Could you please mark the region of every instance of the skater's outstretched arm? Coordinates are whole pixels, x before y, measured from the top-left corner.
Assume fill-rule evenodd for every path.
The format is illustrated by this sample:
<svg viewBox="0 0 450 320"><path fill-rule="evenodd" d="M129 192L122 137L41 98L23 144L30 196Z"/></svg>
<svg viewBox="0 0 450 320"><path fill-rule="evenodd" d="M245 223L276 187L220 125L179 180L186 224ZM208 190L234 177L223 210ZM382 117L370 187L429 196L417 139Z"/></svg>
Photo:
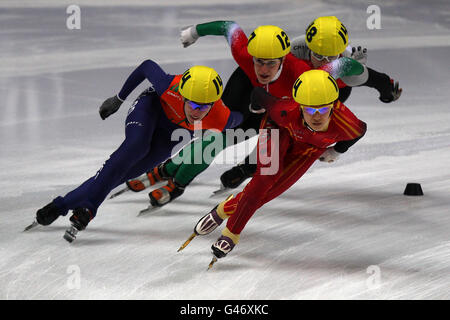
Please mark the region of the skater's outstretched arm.
<svg viewBox="0 0 450 320"><path fill-rule="evenodd" d="M103 120L105 119L118 110L123 102L136 87L146 79L148 80L159 96L169 87L169 86L174 77L173 75L166 74L162 68L155 62L151 60L146 60L138 66L130 75L125 82L118 94L107 99L101 106L99 110L100 115Z"/></svg>
<svg viewBox="0 0 450 320"><path fill-rule="evenodd" d="M132 72L125 82L120 91L118 95L120 99L125 100L132 91L140 84L146 79L147 79L155 90L158 95L162 95L162 94L169 86L175 75L170 75L165 72L157 63L151 60L145 60Z"/></svg>
<svg viewBox="0 0 450 320"><path fill-rule="evenodd" d="M401 96L402 88L399 88L399 82L394 80L388 75L375 70L366 66L367 62L367 49L360 46L352 47L348 46L346 51L342 52L342 56L349 57L361 63L364 69L362 73L350 76L344 76L340 79L349 87L362 86L367 86L376 89L380 94L379 98L381 102L388 103L396 100ZM296 57L303 60L310 60L311 52L306 43L304 35L292 39L291 44L291 53Z"/></svg>
<svg viewBox="0 0 450 320"><path fill-rule="evenodd" d="M185 48L196 42L199 37L207 36L208 35L225 36L231 47L232 41L237 40L232 37L242 33L246 40L246 36L240 27L236 22L232 21L213 21L210 22L194 25L182 28L180 36L180 40ZM240 38L243 42L244 39Z"/></svg>
<svg viewBox="0 0 450 320"><path fill-rule="evenodd" d="M251 62L251 68L249 69L247 65L249 61L253 61L247 50L248 39L241 27L235 21L214 21L210 22L194 25L183 28L181 32L180 39L184 47L186 47L196 42L198 38L209 35L224 36L230 46L233 57L240 66L243 67L241 64L245 65L245 68L253 71L253 65Z"/></svg>

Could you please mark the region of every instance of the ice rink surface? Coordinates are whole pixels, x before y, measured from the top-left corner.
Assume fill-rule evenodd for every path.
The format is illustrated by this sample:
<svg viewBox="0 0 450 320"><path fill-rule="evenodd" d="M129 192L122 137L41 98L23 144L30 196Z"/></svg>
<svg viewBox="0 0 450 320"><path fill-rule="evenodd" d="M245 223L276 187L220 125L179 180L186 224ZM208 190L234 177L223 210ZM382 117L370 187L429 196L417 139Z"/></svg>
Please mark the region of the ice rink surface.
<svg viewBox="0 0 450 320"><path fill-rule="evenodd" d="M4 1L0 3L1 44L0 57L0 169L0 299L388 299L450 299L450 78L448 64L450 53L450 6L447 1L370 1L381 9L381 29L369 30L366 24L368 2L361 0L343 1L125 1L75 1L81 7L81 30L69 30L66 26L68 1ZM170 73L180 73L196 63L214 67L225 81L236 67L223 37L206 37L184 50L179 41L179 29L187 25L216 20L236 20L248 34L260 24L280 25L292 38L302 34L311 20L322 15L336 15L348 28L351 44L367 46L369 52L368 65L400 81L404 95L396 102L387 105L379 101L377 92L368 88L355 88L346 105L369 126L366 136L334 164L317 163L291 189L259 210L249 222L233 252L206 272L211 256L210 247L220 234L221 227L208 236L196 238L184 251L177 253L177 249L191 233L196 221L226 196L210 198L212 191L219 187L219 174L244 157L244 145L229 149L188 187L184 195L160 211L137 218L138 211L148 205L148 193L128 194L104 202L96 217L71 245L61 238L69 223L67 215L48 227L39 227L27 233L21 232L33 219L37 210L59 195L63 195L94 174L123 139L125 114L133 100L148 83L135 90L117 113L102 122L97 111L103 100L117 93L129 73L145 59L154 59ZM421 183L425 195L421 197L403 196L407 182Z"/></svg>

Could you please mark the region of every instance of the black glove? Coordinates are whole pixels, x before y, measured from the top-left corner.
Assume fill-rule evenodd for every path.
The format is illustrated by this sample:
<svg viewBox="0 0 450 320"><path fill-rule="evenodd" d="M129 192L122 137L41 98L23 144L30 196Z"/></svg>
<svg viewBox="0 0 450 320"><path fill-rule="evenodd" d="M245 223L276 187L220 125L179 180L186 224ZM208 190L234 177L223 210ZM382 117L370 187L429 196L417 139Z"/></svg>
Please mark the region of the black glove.
<svg viewBox="0 0 450 320"><path fill-rule="evenodd" d="M379 96L380 101L384 102L385 103L389 103L393 101L396 101L400 97L402 92L402 88L399 88L399 83L397 80L394 84L394 79L390 79L390 89L383 92L380 92L380 98Z"/></svg>
<svg viewBox="0 0 450 320"><path fill-rule="evenodd" d="M252 91L251 96L251 100L250 111L254 113L262 113L266 112L266 109L269 109L275 105L280 99L277 98L273 96L266 92L263 88L259 87L255 87Z"/></svg>
<svg viewBox="0 0 450 320"><path fill-rule="evenodd" d="M397 100L401 96L402 90L399 86L399 82L398 81L394 83L394 80L392 79L386 74L378 72L370 68L367 68L369 75L367 82L362 85L370 87L375 88L380 94L379 98L381 102L388 103Z"/></svg>
<svg viewBox="0 0 450 320"><path fill-rule="evenodd" d="M116 112L120 107L123 102L116 95L105 100L101 106L100 105L99 111L100 117L104 120L112 114Z"/></svg>

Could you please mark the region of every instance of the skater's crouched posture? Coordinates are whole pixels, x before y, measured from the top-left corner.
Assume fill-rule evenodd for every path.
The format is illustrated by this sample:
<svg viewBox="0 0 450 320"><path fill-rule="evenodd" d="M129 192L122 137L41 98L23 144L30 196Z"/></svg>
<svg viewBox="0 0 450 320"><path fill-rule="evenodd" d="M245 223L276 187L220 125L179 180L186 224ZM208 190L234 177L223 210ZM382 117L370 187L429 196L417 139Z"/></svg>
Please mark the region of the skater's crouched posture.
<svg viewBox="0 0 450 320"><path fill-rule="evenodd" d="M228 39L236 62L245 69L238 68L232 75L226 85L222 99L230 109L242 112L244 116L249 113L250 93L254 86L263 87L275 97L290 96L291 86L302 72L311 69L322 69L325 65L343 57L353 58L362 64L363 70L360 74L344 77L336 81L339 88L339 101L345 103L354 86L364 86L375 88L380 94L379 98L382 102L387 103L397 100L402 92L398 82L394 82L389 76L366 66L367 58L367 48L349 46L349 35L345 26L339 19L333 16L325 16L317 18L306 27L305 34L289 41L284 31L273 26L261 26L254 30L247 42L241 40L245 36L236 23L220 21L206 23L184 28L181 33L181 40L185 46L189 46L202 37L210 34L223 35ZM160 181L162 171L185 187L208 167L209 163L195 164L191 161L181 161L179 166L169 160L153 171L136 179L127 182L128 189L138 192ZM224 172L220 177L222 192L240 185L254 174L256 167L255 159L256 147L243 162ZM251 129L258 131L263 114L251 113L239 127L245 130ZM150 194L151 201L159 206L164 205L178 197L179 193L164 198L163 204L155 200L169 185L154 189ZM291 68L288 55L288 50L297 58L302 61L303 68L293 73L291 78L285 68ZM186 153L195 158L194 143L186 146L180 155ZM201 155L212 141L204 141L202 147L197 149ZM253 68L244 68L249 63L253 63ZM287 39L281 43L279 39Z"/></svg>
<svg viewBox="0 0 450 320"><path fill-rule="evenodd" d="M237 126L242 120L242 115L237 112L231 112L220 99L223 91L222 80L214 69L203 66L195 66L180 75L174 75L166 74L157 63L147 59L129 76L121 90L117 95L106 100L100 108L100 116L104 119L118 110L124 100L143 80L148 79L152 86L146 90L138 97L129 110L125 123L125 140L104 164L96 174L63 197L59 196L50 203L37 211L36 222L42 225L49 225L60 216L65 216L69 210L73 210L73 215L69 218L73 226L66 232L65 239L71 242L78 231L85 229L87 225L95 216L98 208L112 189L128 180L138 176L170 157L173 149L180 141L172 141L172 134L175 129L186 129L192 137L194 129L214 129L220 131ZM173 185L173 189L178 187Z"/></svg>
<svg viewBox="0 0 450 320"><path fill-rule="evenodd" d="M343 104L338 99L338 87L335 80L327 72L320 70L311 70L302 74L294 84L292 94L295 101L278 99L256 88L253 93L252 102L268 111L269 117L266 122L264 128L268 129L267 134L261 134L258 143L258 160L256 173L243 190L235 197L222 202L209 213L199 220L195 228L195 234L202 235L210 233L226 219L229 218L220 238L212 246L214 259L223 257L229 253L239 241L239 237L247 222L257 210L266 203L277 197L292 186L308 169L318 159L327 162L334 162L339 155L345 152L365 134L366 124L360 120ZM275 156L279 161L279 169L273 174L264 173L273 164L261 161L262 156L267 159L268 154L273 160ZM275 130L279 130L279 141L271 142L277 136ZM278 146L279 152L275 153L274 146Z"/></svg>
<svg viewBox="0 0 450 320"><path fill-rule="evenodd" d="M348 37L345 26L335 17L321 17L311 24L317 27L317 35L313 38L314 50L333 56L322 56L320 60L312 60L311 51L303 40L305 54L295 57L290 52L290 41L285 31L276 26L260 26L254 30L248 38L238 24L232 21L216 21L200 24L186 28L181 33L181 41L186 46L193 44L201 37L209 35L224 35L230 46L233 57L240 67L232 75L226 85L222 99L231 110L239 111L244 114L244 120L239 127L247 132L259 132L262 117L263 113L250 113L249 108L251 90L255 87L262 87L272 95L279 98L284 97L291 97L291 89L300 74L308 70L318 68L326 70L336 78L340 76L358 86L367 80L367 67L342 55L348 46ZM184 157L188 160L179 161L178 155L175 161L168 160L150 172L136 179L127 182L128 190L139 191L162 180L159 178L165 175L171 177L183 187L187 187L189 183L209 166L210 162L194 163L191 158L201 158L205 151L215 140L203 140L203 142L196 141L185 147L179 155ZM256 169L255 155L256 149L242 163L225 172L220 178L223 188L235 188L252 176ZM180 193L167 193L165 189L170 188L171 181L168 185L155 189L149 194L152 204L158 206L164 205L180 196ZM340 89L340 101L346 84L339 78L336 83ZM239 141L227 141L223 135L221 148L224 148ZM296 48L301 47L297 40ZM160 197L164 193L168 197ZM349 95L344 93L344 99Z"/></svg>

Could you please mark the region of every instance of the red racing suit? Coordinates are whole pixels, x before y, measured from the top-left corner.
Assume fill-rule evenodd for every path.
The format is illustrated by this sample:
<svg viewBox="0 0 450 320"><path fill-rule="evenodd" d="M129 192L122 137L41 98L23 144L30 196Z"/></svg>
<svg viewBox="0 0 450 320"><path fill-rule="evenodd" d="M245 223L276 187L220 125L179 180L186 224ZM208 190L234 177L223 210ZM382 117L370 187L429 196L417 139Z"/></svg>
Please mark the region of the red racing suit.
<svg viewBox="0 0 450 320"><path fill-rule="evenodd" d="M290 98L292 94L292 87L297 78L304 72L313 69L311 62L300 59L296 57L291 53L287 54L278 77L270 83L265 85L258 82L255 72L253 58L248 52L247 47L248 41L247 37L241 27L233 21L215 21L196 25L196 30L199 36L214 35L221 35L225 36L231 48L231 52L234 59L249 78L254 87L262 87L273 96L280 98ZM362 65L350 58L343 58L333 61L319 68L328 72L336 79L346 76L361 74L364 71ZM344 86L344 83L338 80L339 87Z"/></svg>
<svg viewBox="0 0 450 320"><path fill-rule="evenodd" d="M267 92L276 97L291 97L292 91L292 87L295 81L302 73L312 68L303 60L297 58L290 53L287 55L278 78L269 84L264 85L258 82L255 72L253 58L248 52L247 47L248 39L241 27L237 23L230 21L215 21L197 25L197 31L200 36L213 35L222 35L226 37L231 48L231 52L235 61L244 71L252 83L256 87L264 87Z"/></svg>
<svg viewBox="0 0 450 320"><path fill-rule="evenodd" d="M227 222L227 227L233 234L240 234L243 229L256 210L268 202L280 195L300 179L303 175L328 147L335 144L351 142L351 145L364 135L366 130L366 124L360 120L341 102L336 101L331 116L328 128L325 132L317 132L310 129L305 125L299 105L291 100L287 102L281 102L270 109L270 118L280 129L274 127L270 121L263 120L265 129L274 128L261 133L258 142L258 156L257 169L252 179L238 195L224 203L224 213L230 217ZM273 152L272 157L278 155L279 167L275 174L270 175L262 174L263 169L273 164L263 163L259 157ZM270 143L274 137L274 130L279 130L279 143ZM279 152L272 150L277 144L279 148Z"/></svg>

